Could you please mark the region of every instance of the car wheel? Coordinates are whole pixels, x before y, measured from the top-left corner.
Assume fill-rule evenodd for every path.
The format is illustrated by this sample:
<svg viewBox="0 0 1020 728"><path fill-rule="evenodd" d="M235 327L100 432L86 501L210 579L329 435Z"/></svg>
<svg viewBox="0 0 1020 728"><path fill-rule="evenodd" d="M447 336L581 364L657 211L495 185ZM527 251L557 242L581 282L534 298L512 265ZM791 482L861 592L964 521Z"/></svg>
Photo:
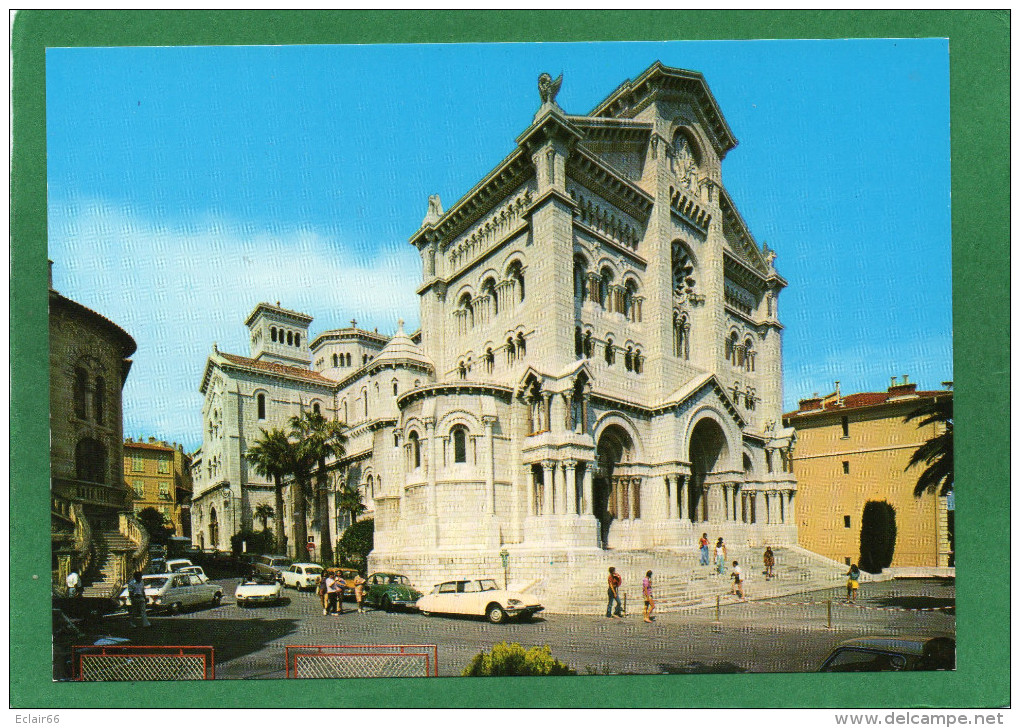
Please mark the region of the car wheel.
<svg viewBox="0 0 1020 728"><path fill-rule="evenodd" d="M420 609L420 614L427 617L430 616L431 613L429 611L421 610Z"/></svg>
<svg viewBox="0 0 1020 728"><path fill-rule="evenodd" d="M500 605L496 604L491 604L487 610L486 615L490 622L494 624L498 624L504 622L506 619L506 614Z"/></svg>
<svg viewBox="0 0 1020 728"><path fill-rule="evenodd" d="M391 601L388 595L384 595L381 602L381 606L384 611L388 613L393 612L393 606Z"/></svg>
<svg viewBox="0 0 1020 728"><path fill-rule="evenodd" d="M181 612L182 608L182 604L179 602L173 602L169 607L169 611L173 614L178 616Z"/></svg>
<svg viewBox="0 0 1020 728"><path fill-rule="evenodd" d="M216 593L213 597L212 602L213 606L219 606L222 600L222 593Z"/></svg>

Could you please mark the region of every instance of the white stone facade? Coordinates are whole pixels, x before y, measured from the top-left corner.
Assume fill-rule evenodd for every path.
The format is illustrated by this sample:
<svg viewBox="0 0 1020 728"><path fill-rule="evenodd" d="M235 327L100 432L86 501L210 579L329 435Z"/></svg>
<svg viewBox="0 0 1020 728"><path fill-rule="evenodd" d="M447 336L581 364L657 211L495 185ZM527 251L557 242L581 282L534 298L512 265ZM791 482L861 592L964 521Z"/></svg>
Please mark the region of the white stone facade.
<svg viewBox="0 0 1020 728"><path fill-rule="evenodd" d="M211 356L206 379L204 464L217 457L228 482L254 482L231 465L244 444L231 441L237 431L250 440L255 422L236 423L261 385L285 419L321 396L321 407L349 425L349 475L363 486L377 525L371 565L401 570L421 582L498 565L502 547L539 570L549 559L619 549L691 547L703 531L741 545L796 544L795 481L789 469L793 432L781 429L782 361L778 300L786 283L772 265L776 254L756 244L721 182L720 161L736 143L701 74L654 65L634 81L624 83L586 117L565 113L546 82L535 122L518 137L516 149L447 212L433 196L423 225L410 239L422 255L421 335L377 339L355 328L322 333L310 344L308 378L297 383L281 374L273 385L221 369L223 354ZM210 414L224 418L225 436L218 436ZM278 362L300 366L296 352Z"/></svg>

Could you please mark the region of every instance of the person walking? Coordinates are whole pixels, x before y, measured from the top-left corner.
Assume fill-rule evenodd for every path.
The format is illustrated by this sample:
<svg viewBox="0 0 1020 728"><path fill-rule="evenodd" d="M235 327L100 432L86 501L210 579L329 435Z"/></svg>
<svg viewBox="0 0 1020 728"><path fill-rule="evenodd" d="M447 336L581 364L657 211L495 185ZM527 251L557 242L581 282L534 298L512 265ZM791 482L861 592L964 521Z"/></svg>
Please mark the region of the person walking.
<svg viewBox="0 0 1020 728"><path fill-rule="evenodd" d="M860 577L860 570L856 564L852 564L847 574L848 578L847 585L847 599L848 603L852 603L856 602L859 587Z"/></svg>
<svg viewBox="0 0 1020 728"><path fill-rule="evenodd" d="M703 533L701 539L699 540L700 560L700 565L705 566L709 566L709 549L710 543L707 537L707 533Z"/></svg>
<svg viewBox="0 0 1020 728"><path fill-rule="evenodd" d="M722 537L720 537L715 547L715 555L717 570L717 574L725 574L726 558L727 550Z"/></svg>
<svg viewBox="0 0 1020 728"><path fill-rule="evenodd" d="M742 601L746 601L745 593L743 589L743 579L742 570L738 563L735 559L732 563L732 568L731 577L733 581L730 594L736 594Z"/></svg>
<svg viewBox="0 0 1020 728"><path fill-rule="evenodd" d="M328 598L327 581L331 576L333 570L327 569L320 577L317 587L317 594L320 598L322 602L323 612L324 616L328 614L328 609L329 605Z"/></svg>
<svg viewBox="0 0 1020 728"><path fill-rule="evenodd" d="M358 613L364 613L363 601L364 599L364 585L367 581L361 573L358 573L353 582L353 584Z"/></svg>
<svg viewBox="0 0 1020 728"><path fill-rule="evenodd" d="M623 615L622 605L619 594L619 589L622 584L622 577L616 572L615 567L609 567L607 583L608 587L608 599L606 617L610 618L614 617L621 618ZM613 606L614 600L616 605L614 614Z"/></svg>
<svg viewBox="0 0 1020 728"><path fill-rule="evenodd" d="M655 606L655 601L653 596L652 579L653 571L648 570L642 584L642 589L644 601L644 621L650 623L654 621L653 613Z"/></svg>
<svg viewBox="0 0 1020 728"><path fill-rule="evenodd" d="M763 556L764 572L767 581L775 575L773 573L775 561L774 554L769 545L766 548Z"/></svg>
<svg viewBox="0 0 1020 728"><path fill-rule="evenodd" d="M344 613L343 604L343 594L344 590L348 585L341 572L336 572L333 581L333 589L331 597L331 603L333 607L333 615L341 615Z"/></svg>
<svg viewBox="0 0 1020 728"><path fill-rule="evenodd" d="M147 617L146 608L146 599L144 585L141 571L137 571L133 573L133 578L128 584L128 594L132 611L131 622L131 626L136 627L150 627L151 625Z"/></svg>
<svg viewBox="0 0 1020 728"><path fill-rule="evenodd" d="M80 578L76 570L73 570L66 576L67 597L72 599L81 596L80 586L81 582Z"/></svg>

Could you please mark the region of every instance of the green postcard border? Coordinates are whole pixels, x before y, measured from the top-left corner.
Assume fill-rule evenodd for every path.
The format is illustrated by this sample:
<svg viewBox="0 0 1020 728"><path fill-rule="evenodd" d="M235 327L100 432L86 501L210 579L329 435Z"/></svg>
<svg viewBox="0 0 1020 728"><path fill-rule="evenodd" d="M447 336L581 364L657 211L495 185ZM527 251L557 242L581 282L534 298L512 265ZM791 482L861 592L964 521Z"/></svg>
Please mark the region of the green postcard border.
<svg viewBox="0 0 1020 728"><path fill-rule="evenodd" d="M316 12L241 11L21 11L12 28L13 157L11 171L11 411L10 706L15 707L298 707L354 706L431 707L993 707L1009 703L1009 431L1009 11L400 11ZM172 701L160 683L102 684L52 683L49 603L48 425L45 83L45 47L71 46L664 40L947 36L950 48L955 395L962 422L956 430L956 458L963 476L957 500L958 670L954 673L839 676L818 674L607 676L564 678L502 678L499 683L462 677L439 680L351 680L332 693L317 690L304 697L278 681L221 681L174 684ZM889 240L889 255L896 255L895 241Z"/></svg>

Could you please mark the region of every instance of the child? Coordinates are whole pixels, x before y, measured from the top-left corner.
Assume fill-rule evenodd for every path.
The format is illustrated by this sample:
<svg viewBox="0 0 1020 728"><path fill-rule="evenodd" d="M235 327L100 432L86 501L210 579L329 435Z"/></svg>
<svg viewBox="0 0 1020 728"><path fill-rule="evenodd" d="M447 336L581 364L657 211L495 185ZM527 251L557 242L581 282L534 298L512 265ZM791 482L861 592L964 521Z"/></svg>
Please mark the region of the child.
<svg viewBox="0 0 1020 728"><path fill-rule="evenodd" d="M732 563L732 569L731 576L733 580L733 584L731 588L731 594L736 594L742 601L746 601L742 585L742 570L735 559Z"/></svg>
<svg viewBox="0 0 1020 728"><path fill-rule="evenodd" d="M860 574L860 570L856 564L852 564L847 574L848 578L847 587L847 599L848 603L852 603L856 601L857 593L859 588Z"/></svg>

